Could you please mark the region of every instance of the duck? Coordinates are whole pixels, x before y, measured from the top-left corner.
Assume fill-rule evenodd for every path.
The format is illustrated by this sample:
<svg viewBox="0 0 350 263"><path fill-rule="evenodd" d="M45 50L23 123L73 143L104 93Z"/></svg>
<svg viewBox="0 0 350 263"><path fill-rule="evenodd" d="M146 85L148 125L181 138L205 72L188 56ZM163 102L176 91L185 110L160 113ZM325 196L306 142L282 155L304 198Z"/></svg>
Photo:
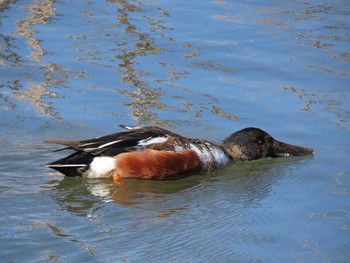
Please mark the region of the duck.
<svg viewBox="0 0 350 263"><path fill-rule="evenodd" d="M168 130L154 126L144 127L120 125L125 130L93 139L81 140L47 140L43 142L64 145L64 147L53 151L71 150L75 152L63 158L45 165L47 167L55 170L69 177L78 176L86 178L111 178L115 180L122 178L152 179L165 180L182 178L196 173L211 172L219 169L234 161L250 161L255 159L311 155L314 149L284 143L275 139L266 132L258 128L250 127L242 129L233 133L218 144L202 139L188 138Z"/></svg>

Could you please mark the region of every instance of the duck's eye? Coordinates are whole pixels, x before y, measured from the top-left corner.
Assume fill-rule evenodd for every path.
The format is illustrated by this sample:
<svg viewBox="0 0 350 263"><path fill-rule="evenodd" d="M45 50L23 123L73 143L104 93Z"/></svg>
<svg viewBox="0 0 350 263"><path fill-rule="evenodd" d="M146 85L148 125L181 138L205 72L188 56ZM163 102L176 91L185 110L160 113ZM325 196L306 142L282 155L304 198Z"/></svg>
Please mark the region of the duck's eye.
<svg viewBox="0 0 350 263"><path fill-rule="evenodd" d="M259 145L264 144L265 141L264 138L259 138L258 137L257 142Z"/></svg>

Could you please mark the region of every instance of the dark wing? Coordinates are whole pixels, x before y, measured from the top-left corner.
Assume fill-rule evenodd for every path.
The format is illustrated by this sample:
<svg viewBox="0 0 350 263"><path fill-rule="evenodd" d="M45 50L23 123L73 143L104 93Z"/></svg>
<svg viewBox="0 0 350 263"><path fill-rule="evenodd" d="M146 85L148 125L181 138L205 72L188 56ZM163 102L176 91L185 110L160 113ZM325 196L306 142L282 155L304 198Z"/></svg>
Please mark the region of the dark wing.
<svg viewBox="0 0 350 263"><path fill-rule="evenodd" d="M166 143L168 139L174 136L179 136L167 130L157 127L152 127L136 128L123 126L127 131L115 133L92 139L77 141L55 140L47 140L44 142L66 145L66 147L55 151L59 151L69 149L79 152L89 153L95 156L114 156L121 153L129 151L139 151L148 148L152 148L152 146Z"/></svg>

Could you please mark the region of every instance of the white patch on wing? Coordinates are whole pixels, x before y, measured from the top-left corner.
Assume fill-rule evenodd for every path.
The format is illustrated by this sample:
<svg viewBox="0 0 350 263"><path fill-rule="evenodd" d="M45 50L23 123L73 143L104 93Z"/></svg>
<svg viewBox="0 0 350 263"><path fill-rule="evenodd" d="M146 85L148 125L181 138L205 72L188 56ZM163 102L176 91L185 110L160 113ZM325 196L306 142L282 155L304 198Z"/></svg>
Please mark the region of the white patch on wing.
<svg viewBox="0 0 350 263"><path fill-rule="evenodd" d="M115 159L112 157L95 157L91 163L90 166L90 168L86 176L86 177L91 178L104 178L109 177L109 173L113 170L115 169Z"/></svg>
<svg viewBox="0 0 350 263"><path fill-rule="evenodd" d="M175 152L180 152L185 150L184 147L177 145L176 144L174 148Z"/></svg>
<svg viewBox="0 0 350 263"><path fill-rule="evenodd" d="M134 126L120 125L121 127L127 130L135 130L140 129L143 127L141 126Z"/></svg>
<svg viewBox="0 0 350 263"><path fill-rule="evenodd" d="M85 147L89 145L95 144L95 142L91 142L89 143L79 144L78 147Z"/></svg>
<svg viewBox="0 0 350 263"><path fill-rule="evenodd" d="M138 143L138 145L143 146L145 146L153 144L163 143L167 141L168 137L149 137L149 138L141 140Z"/></svg>
<svg viewBox="0 0 350 263"><path fill-rule="evenodd" d="M98 148L108 147L106 146L108 146L119 142L123 140L117 140L115 141L109 142L99 146Z"/></svg>

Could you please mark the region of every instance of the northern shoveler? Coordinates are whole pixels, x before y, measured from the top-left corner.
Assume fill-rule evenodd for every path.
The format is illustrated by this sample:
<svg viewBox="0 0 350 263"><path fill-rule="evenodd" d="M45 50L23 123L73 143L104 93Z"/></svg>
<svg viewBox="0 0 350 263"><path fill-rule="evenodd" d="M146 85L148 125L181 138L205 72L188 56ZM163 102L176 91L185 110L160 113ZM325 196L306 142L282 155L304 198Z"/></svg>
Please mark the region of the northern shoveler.
<svg viewBox="0 0 350 263"><path fill-rule="evenodd" d="M167 130L157 127L133 127L120 125L127 131L112 134L93 139L78 141L56 140L48 140L44 142L60 144L68 146L57 151L68 149L76 151L69 156L45 165L68 176L80 176L88 178L122 178L165 179L175 179L187 176L195 172L208 171L213 171L229 163L230 160L253 160L267 157L298 156L312 154L312 149L284 143L276 140L263 130L256 128L246 128L238 131L223 140L222 144L216 144L201 139L187 138Z"/></svg>

